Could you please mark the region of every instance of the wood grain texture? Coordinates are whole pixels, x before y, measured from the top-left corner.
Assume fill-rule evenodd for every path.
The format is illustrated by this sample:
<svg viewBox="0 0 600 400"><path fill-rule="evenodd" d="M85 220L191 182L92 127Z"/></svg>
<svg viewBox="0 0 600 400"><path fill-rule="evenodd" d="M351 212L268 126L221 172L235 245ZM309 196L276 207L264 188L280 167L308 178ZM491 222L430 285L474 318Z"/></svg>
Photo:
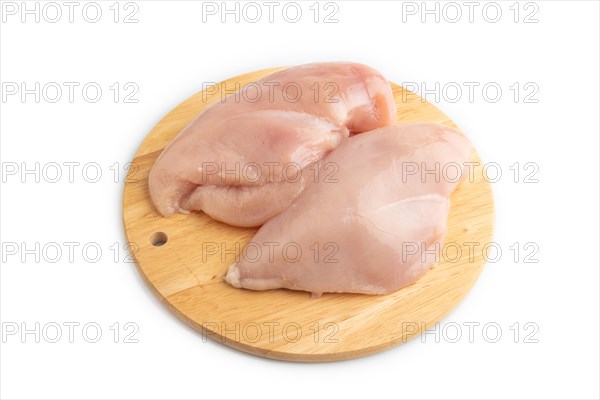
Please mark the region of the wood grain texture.
<svg viewBox="0 0 600 400"><path fill-rule="evenodd" d="M354 358L383 350L404 342L436 323L458 304L475 282L485 263L481 251L475 251L472 258L465 242L489 243L492 239L494 218L493 199L490 184L483 178L481 161L474 150L471 160L480 164L474 168L473 179L463 180L452 196L446 244L446 258L454 262L443 261L415 284L389 295L377 296L354 294L325 294L316 300L304 292L281 290L258 292L236 289L224 282L223 278L227 268L254 234L257 229L232 227L214 220L200 212L163 218L152 205L148 191L148 174L160 152L186 124L208 105L220 99L222 89L229 91L258 79L278 69L274 68L238 76L219 84L219 89L212 94L198 93L187 99L164 117L147 136L136 154L125 185L123 201L123 218L128 241L133 243L132 250L139 271L159 298L172 312L206 336L230 346L259 356L296 361L328 361ZM400 86L391 83L398 108L398 123L421 121L437 122L455 127L454 123L436 107ZM153 246L151 237L157 232L164 232L169 239L163 246ZM457 247L461 249L461 257L455 261Z"/></svg>

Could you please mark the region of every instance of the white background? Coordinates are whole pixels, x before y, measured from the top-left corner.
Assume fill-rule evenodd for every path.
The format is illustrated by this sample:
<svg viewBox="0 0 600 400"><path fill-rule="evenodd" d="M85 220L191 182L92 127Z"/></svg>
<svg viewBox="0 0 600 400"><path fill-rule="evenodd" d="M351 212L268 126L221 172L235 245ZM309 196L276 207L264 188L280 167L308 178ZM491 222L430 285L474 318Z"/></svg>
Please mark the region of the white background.
<svg viewBox="0 0 600 400"><path fill-rule="evenodd" d="M461 20L451 24L455 12L447 7L438 24L430 14L422 24L420 10L411 16L401 2L338 1L337 23L314 23L310 3L301 3L303 14L298 24L285 21L279 5L270 24L266 14L258 23L221 21L219 13L202 22L202 2L136 1L138 23L113 23L112 2L100 2L104 14L98 24L84 21L80 3L70 24L65 5L61 22L53 23L4 14L0 39L1 82L49 83L80 82L72 104L65 93L58 103L15 95L1 101L1 161L5 174L14 164L81 162L72 183L64 176L56 183L18 174L5 176L1 192L1 241L20 245L78 242L73 263L65 253L55 264L42 257L3 254L1 273L1 319L4 328L79 322L72 344L65 326L59 342L2 333L0 391L1 398L190 398L211 397L528 398L599 398L599 260L598 255L599 153L599 4L594 1L577 2L539 1L532 6L521 3L516 23L513 2L498 2L503 14L496 24L485 20L495 18L492 8L483 16L481 2L469 23L468 8L460 1ZM141 141L159 119L184 99L202 88L202 82L215 81L262 68L328 60L352 60L372 65L394 82L424 82L429 89L451 83L478 82L472 102L466 92L454 103L455 93L432 100L469 135L485 162L498 162L504 176L493 186L497 211L495 240L504 251L500 261L487 265L472 292L442 323L439 344L432 334L379 354L351 361L317 364L279 362L248 355L202 338L166 310L147 288L121 247L116 263L113 243L125 243L121 221L122 175L116 184L110 166L130 161ZM132 82L139 87L138 103L114 102L111 84ZM508 168L516 162L538 164L537 183L514 182L514 171ZM81 85L96 81L103 89L101 100L92 104L81 97ZM96 184L82 180L81 165L98 162L104 175ZM104 332L98 343L87 343L81 332L82 324L96 322ZM104 251L96 264L83 260L80 247L94 241ZM482 96L481 87L492 81L504 90L495 104ZM493 322L502 328L502 338L491 344L480 327ZM137 323L136 343L124 343L124 324ZM525 263L524 244L537 243L536 263ZM463 326L461 340L450 344L456 333L442 328ZM479 322L471 344L465 322ZM521 249L516 261L509 247L517 241ZM118 344L109 328L120 323ZM537 23L524 23L524 18L534 10ZM521 88L518 98L510 87L517 81ZM540 89L531 98L524 99L534 86Z"/></svg>

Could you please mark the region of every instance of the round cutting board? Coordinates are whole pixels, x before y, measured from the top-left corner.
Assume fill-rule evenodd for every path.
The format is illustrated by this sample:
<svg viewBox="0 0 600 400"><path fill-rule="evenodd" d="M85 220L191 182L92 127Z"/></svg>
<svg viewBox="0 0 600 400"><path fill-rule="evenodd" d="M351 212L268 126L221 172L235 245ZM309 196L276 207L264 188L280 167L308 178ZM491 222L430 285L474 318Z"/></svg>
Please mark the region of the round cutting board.
<svg viewBox="0 0 600 400"><path fill-rule="evenodd" d="M482 162L474 150L471 159L475 164L471 179L464 179L452 195L447 237L442 252L444 260L416 283L389 295L378 296L355 294L324 294L319 298L312 298L308 293L287 290L253 291L233 288L223 280L227 268L258 229L233 227L216 221L201 212L163 218L151 203L148 190L148 174L159 154L181 129L206 107L221 98L221 93L230 93L280 68L259 71L232 78L187 99L164 117L146 137L132 161L124 189L123 216L126 234L139 271L162 302L175 314L207 337L246 352L270 358L299 361L325 361L355 358L383 350L404 342L436 323L458 304L475 282L485 263L481 247L492 240L494 213L492 192L489 182L484 179ZM398 110L397 123L424 121L441 123L456 127L446 115L422 98L398 85L391 83ZM470 242L480 243L474 250Z"/></svg>

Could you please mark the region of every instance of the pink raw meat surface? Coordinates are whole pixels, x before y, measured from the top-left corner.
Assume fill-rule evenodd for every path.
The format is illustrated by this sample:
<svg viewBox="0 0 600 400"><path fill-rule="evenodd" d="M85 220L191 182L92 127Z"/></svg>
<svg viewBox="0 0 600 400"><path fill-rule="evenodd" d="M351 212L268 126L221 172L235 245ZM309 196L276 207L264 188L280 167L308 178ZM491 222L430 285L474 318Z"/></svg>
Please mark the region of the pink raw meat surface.
<svg viewBox="0 0 600 400"><path fill-rule="evenodd" d="M306 173L295 174L323 158L352 133L362 132L393 124L397 115L390 85L378 72L364 65L351 63L314 63L291 68L276 72L241 89L240 93L230 95L206 109L177 136L161 154L150 172L149 187L153 203L163 216L202 210L215 219L237 226L259 226L288 206L306 185Z"/></svg>
<svg viewBox="0 0 600 400"><path fill-rule="evenodd" d="M451 195L462 175L472 149L470 142L462 134L447 126L429 123L416 123L386 127L351 137L319 163L322 173L317 181L309 181L304 191L285 210L262 226L249 244L245 247L239 260L229 268L225 280L235 287L256 290L283 288L306 291L316 294L327 292L344 292L374 294L386 294L416 282L435 262L435 255L422 253L435 253L445 235ZM449 172L445 174L422 174L437 170L456 171L455 177ZM324 173L334 165L337 172L333 175Z"/></svg>

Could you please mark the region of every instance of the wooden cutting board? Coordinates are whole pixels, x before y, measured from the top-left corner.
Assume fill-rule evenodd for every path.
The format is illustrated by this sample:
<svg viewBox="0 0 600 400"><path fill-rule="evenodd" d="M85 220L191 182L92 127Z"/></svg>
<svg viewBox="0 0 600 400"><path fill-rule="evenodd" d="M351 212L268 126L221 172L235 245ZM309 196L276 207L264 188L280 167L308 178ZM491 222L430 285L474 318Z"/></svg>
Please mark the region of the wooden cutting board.
<svg viewBox="0 0 600 400"><path fill-rule="evenodd" d="M415 284L389 295L377 296L354 294L325 294L319 298L311 298L308 293L285 290L258 292L233 288L222 280L227 268L258 229L233 227L213 220L201 212L164 218L156 210L150 200L148 189L148 174L160 152L186 124L211 103L220 99L222 89L226 93L273 72L276 68L254 72L232 78L218 85L219 89L193 95L167 114L146 137L132 161L124 191L123 216L126 234L139 271L162 302L175 314L207 337L246 352L270 358L298 361L328 361L354 358L381 351L406 341L439 321L461 301L476 280L485 264L481 247L492 240L494 216L493 198L490 184L484 179L481 160L474 150L471 161L480 163L474 169L474 180L463 180L452 196L445 250L445 259ZM393 93L398 107L398 123L421 121L437 122L455 127L454 123L438 109L415 94L392 82ZM470 258L468 242L480 242ZM462 255L457 259L459 248Z"/></svg>

